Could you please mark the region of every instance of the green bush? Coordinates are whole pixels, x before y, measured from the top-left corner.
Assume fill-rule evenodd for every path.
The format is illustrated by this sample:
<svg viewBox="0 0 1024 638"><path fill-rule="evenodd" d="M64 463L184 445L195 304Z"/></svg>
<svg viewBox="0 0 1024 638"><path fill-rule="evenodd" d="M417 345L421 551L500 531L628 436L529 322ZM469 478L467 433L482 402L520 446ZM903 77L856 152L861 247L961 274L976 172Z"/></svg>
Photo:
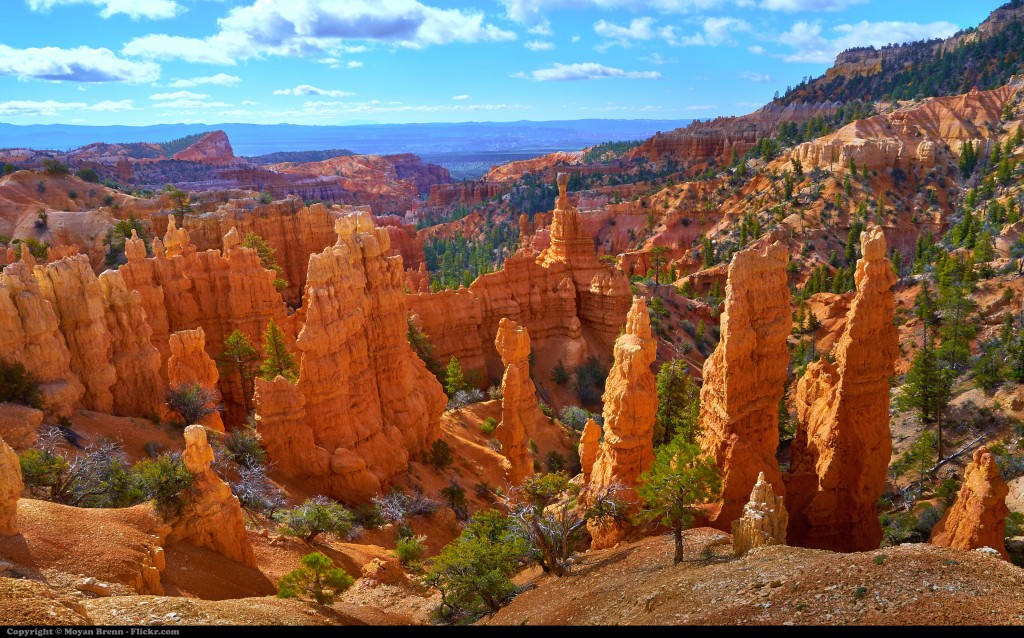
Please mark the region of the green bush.
<svg viewBox="0 0 1024 638"><path fill-rule="evenodd" d="M184 464L181 453L165 453L156 459L141 462L134 467L143 492L147 498L154 500L157 511L166 518L170 518L180 513L186 491L192 486L195 477Z"/></svg>
<svg viewBox="0 0 1024 638"><path fill-rule="evenodd" d="M41 381L35 374L27 370L22 363L15 361L9 361L0 357L0 402L16 403L43 410L44 404L41 389Z"/></svg>
<svg viewBox="0 0 1024 638"><path fill-rule="evenodd" d="M427 460L430 465L437 470L441 470L450 466L454 459L450 445L442 439L437 439L432 444L427 456Z"/></svg>
<svg viewBox="0 0 1024 638"><path fill-rule="evenodd" d="M480 429L483 434L490 434L494 432L498 425L498 421L492 417L486 417L480 425Z"/></svg>
<svg viewBox="0 0 1024 638"><path fill-rule="evenodd" d="M261 446L254 427L248 426L224 436L224 444L235 462L247 468L262 466L266 461L266 452Z"/></svg>
<svg viewBox="0 0 1024 638"><path fill-rule="evenodd" d="M552 371L552 381L560 386L564 386L568 381L570 376L568 371L561 360L559 361Z"/></svg>
<svg viewBox="0 0 1024 638"><path fill-rule="evenodd" d="M78 178L91 183L97 183L101 180L99 175L93 168L85 168L83 169L79 169L75 174Z"/></svg>
<svg viewBox="0 0 1024 638"><path fill-rule="evenodd" d="M396 553L402 565L407 566L418 562L422 559L425 549L424 542L427 538L421 535L419 536L409 536L397 539Z"/></svg>
<svg viewBox="0 0 1024 638"><path fill-rule="evenodd" d="M344 537L352 529L354 518L352 512L342 505L324 496L317 496L309 499L299 506L285 512L281 518L282 526L282 532L287 535L301 538L307 542L311 542L319 535L323 533L332 533Z"/></svg>
<svg viewBox="0 0 1024 638"><path fill-rule="evenodd" d="M278 598L292 598L309 597L320 605L331 605L336 597L352 586L355 580L340 568L336 568L330 558L321 552L314 552L304 556L300 561L303 566L283 576L278 582Z"/></svg>

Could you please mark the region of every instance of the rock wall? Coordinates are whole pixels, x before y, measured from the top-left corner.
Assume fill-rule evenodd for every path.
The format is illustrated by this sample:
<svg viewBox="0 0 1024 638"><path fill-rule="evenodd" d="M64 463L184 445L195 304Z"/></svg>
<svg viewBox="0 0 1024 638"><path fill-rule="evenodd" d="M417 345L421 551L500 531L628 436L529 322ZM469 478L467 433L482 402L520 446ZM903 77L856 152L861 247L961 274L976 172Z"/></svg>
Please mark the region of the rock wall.
<svg viewBox="0 0 1024 638"><path fill-rule="evenodd" d="M240 505L227 484L210 468L214 457L213 450L207 441L206 430L202 425L190 425L185 430L184 464L194 476L193 485L180 514L172 523L172 530L168 537L169 542L186 541L208 548L232 560L251 566L256 566L255 555L246 531L244 516Z"/></svg>
<svg viewBox="0 0 1024 638"><path fill-rule="evenodd" d="M296 342L300 363L300 377L294 390L275 382L259 384L258 429L270 432L268 448L286 454L301 447L304 456L300 459L270 457L281 466L301 469L301 476L325 493L349 502L366 502L406 468L409 460L425 451L440 435L439 419L446 403L444 391L407 344L401 258L385 256L389 248L387 231L374 227L369 215L364 213L336 220L338 243L311 257L304 300L305 322ZM303 431L292 438L286 424L307 423L313 441ZM317 447L330 457L327 466L305 462L305 458L323 458Z"/></svg>
<svg viewBox="0 0 1024 638"><path fill-rule="evenodd" d="M776 496L770 483L766 481L763 471L759 475L751 494L749 502L745 505L741 517L732 523L733 547L734 555L738 557L744 555L755 547L786 544L787 527L789 518L781 496Z"/></svg>
<svg viewBox="0 0 1024 638"><path fill-rule="evenodd" d="M234 199L218 208L214 213L185 217L184 228L189 231L190 241L200 251L223 248L223 237L234 227L242 239L249 233L255 233L267 241L276 251L274 257L282 268L281 276L290 284L281 290L282 299L292 306L299 305L304 288L309 256L335 243L334 221L341 213L320 203L305 208L301 199L293 196L267 204L260 204L250 199Z"/></svg>
<svg viewBox="0 0 1024 638"><path fill-rule="evenodd" d="M81 402L86 409L107 413L113 413L113 395L111 389L117 379L116 370L110 361L111 341L106 325L103 296L99 282L86 257L82 255L75 258L68 258L35 268L35 275L42 293L56 313L60 330L69 348L71 368L86 389Z"/></svg>
<svg viewBox="0 0 1024 638"><path fill-rule="evenodd" d="M789 252L780 242L762 250L750 249L736 253L729 266L725 305L720 322L721 341L704 364L701 394L701 421L703 430L699 441L703 452L714 459L723 476L722 503L708 512L711 526L727 531L740 515L759 474L763 473L778 495L786 494L775 456L778 445L778 406L786 379L789 354L786 341L791 329L790 298L786 272Z"/></svg>
<svg viewBox="0 0 1024 638"><path fill-rule="evenodd" d="M851 304L845 329L833 349L835 364L823 358L811 364L798 383L795 398L799 422L797 434L791 447L792 461L786 484L790 515L789 538L791 544L837 551L862 551L877 548L882 538L876 503L883 492L891 451L891 436L889 427L890 379L894 373L894 362L899 356L898 333L893 321L895 305L892 287L897 281L886 255L885 236L877 225L861 234L863 258L858 261L855 277L857 292Z"/></svg>
<svg viewBox="0 0 1024 638"><path fill-rule="evenodd" d="M191 243L188 231L176 227L172 217L163 241L153 240L153 258L146 258L141 240L132 238L126 241L127 262L119 270L128 288L138 291L153 333L152 343L160 352L162 361L166 362L170 355L169 338L171 332L203 327L207 353L216 361L222 352L224 339L236 328L245 334L257 350L261 350L262 332L272 318L289 335L294 334L294 327L281 296L273 286L274 272L263 268L255 251L237 245L237 231L224 251L210 250L199 252ZM245 419L243 393L237 375L225 375L219 383L225 409L224 419L228 426L240 425Z"/></svg>
<svg viewBox="0 0 1024 638"><path fill-rule="evenodd" d="M0 438L0 535L13 536L18 534L17 520L17 507L20 496L24 488L20 464L18 456L4 440Z"/></svg>
<svg viewBox="0 0 1024 638"><path fill-rule="evenodd" d="M57 416L68 416L79 403L86 390L71 368L71 355L59 327L58 319L51 303L43 296L30 261L22 261L5 267L0 274L0 351L7 360L19 362L41 379L41 388L47 413Z"/></svg>
<svg viewBox="0 0 1024 638"><path fill-rule="evenodd" d="M180 385L196 384L208 388L217 389L220 375L217 366L207 353L205 347L205 333L201 327L193 330L185 330L172 333L169 338L170 355L167 361L167 371L168 387L173 388ZM219 411L215 411L199 423L217 432L225 432L223 420Z"/></svg>
<svg viewBox="0 0 1024 638"><path fill-rule="evenodd" d="M931 544L964 549L975 549L983 547L990 547L998 551L1005 559L1010 560L1004 542L1005 520L1009 513L1005 500L1009 489L989 449L983 446L974 451L972 460L965 470L964 481L956 501L932 530L930 540Z"/></svg>

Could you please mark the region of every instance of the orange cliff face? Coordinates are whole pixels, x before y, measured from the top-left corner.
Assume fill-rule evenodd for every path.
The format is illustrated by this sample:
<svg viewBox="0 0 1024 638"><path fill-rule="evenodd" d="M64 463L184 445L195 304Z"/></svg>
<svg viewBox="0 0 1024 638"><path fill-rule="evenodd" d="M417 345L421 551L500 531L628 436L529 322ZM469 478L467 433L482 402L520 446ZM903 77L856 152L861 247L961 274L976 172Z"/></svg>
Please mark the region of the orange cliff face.
<svg viewBox="0 0 1024 638"><path fill-rule="evenodd" d="M987 547L997 550L1005 559L1010 560L1004 542L1005 520L1009 513L1005 500L1009 489L990 450L984 446L975 450L971 463L966 468L963 483L957 499L931 531L931 544L969 550Z"/></svg>
<svg viewBox="0 0 1024 638"><path fill-rule="evenodd" d="M1018 93L1018 88L1008 85L992 90L970 92L962 95L929 98L917 106L856 121L829 135L801 144L771 166L778 167L788 166L792 157L798 159L806 169L816 166L821 167L847 166L852 159L858 167L879 170L895 167L929 169L935 167L939 155L951 151L959 155L964 144L970 140L980 156L986 156L991 151L991 144L999 142L988 125L1001 120L1004 105Z"/></svg>
<svg viewBox="0 0 1024 638"><path fill-rule="evenodd" d="M299 305L305 284L309 255L319 252L336 241L334 224L341 212L321 204L305 207L298 197L291 197L269 204L260 204L250 199L233 199L213 212L199 216L186 216L183 227L189 232L190 241L199 251L223 248L223 237L234 227L243 240L248 233L256 233L275 249L274 258L282 269L280 276L288 282L288 286L280 291L285 302L293 306Z"/></svg>
<svg viewBox="0 0 1024 638"><path fill-rule="evenodd" d="M889 381L894 373L894 363L899 355L897 330L893 321L895 307L892 287L897 281L886 255L885 236L877 225L862 233L862 258L858 262L855 277L858 291L852 302L843 333L834 347L835 364L824 359L811 363L797 385L795 400L800 424L792 448L791 470L786 482L790 514L789 541L794 545L840 551L864 551L877 548L882 538L876 503L883 492L891 451L889 420Z"/></svg>
<svg viewBox="0 0 1024 638"><path fill-rule="evenodd" d="M711 526L727 531L739 516L761 471L779 496L785 492L775 455L778 444L778 405L783 393L789 358L787 340L792 324L786 269L789 253L781 243L775 243L763 250L749 249L736 254L729 266L724 310L721 316L721 342L704 364L701 394L701 450L715 460L723 477L721 506L710 513Z"/></svg>
<svg viewBox="0 0 1024 638"><path fill-rule="evenodd" d="M279 470L307 483L324 493L349 502L366 502L406 469L408 461L424 452L440 435L440 416L447 401L438 382L411 349L407 341L401 258L385 256L389 248L387 231L374 227L368 213L338 219L336 226L338 243L311 257L304 300L305 321L296 343L300 364L300 376L295 386L280 378L272 382L257 381L257 429Z"/></svg>
<svg viewBox="0 0 1024 638"><path fill-rule="evenodd" d="M501 379L505 367L492 346L501 318L508 318L529 330L535 353L546 362L545 373L560 360L567 367L578 365L590 354L607 356L625 319L630 297L629 280L598 262L592 240L580 224L578 212L568 204L564 188L568 177L562 177L561 195L554 215L558 218L558 234L552 233L552 247L539 254L527 246L508 258L500 271L480 276L465 290L410 294L405 298L409 311L434 346L436 358L444 364L454 355L466 369L479 369L492 379Z"/></svg>
<svg viewBox="0 0 1024 638"><path fill-rule="evenodd" d="M209 388L217 388L220 375L215 362L210 358L205 348L205 333L201 327L193 330L184 330L173 333L169 336L170 355L167 361L167 375L168 387L173 388L177 386L197 384ZM225 432L223 421L219 411L214 411L199 423L217 432Z"/></svg>
<svg viewBox="0 0 1024 638"><path fill-rule="evenodd" d="M83 254L39 266L27 261L7 266L0 277L0 343L10 355L40 377L47 411L55 415L68 415L77 407L126 416L148 417L158 413L164 396L158 354L149 341L151 330L144 315L139 294L128 290L117 272L106 272L98 279Z"/></svg>
<svg viewBox="0 0 1024 638"><path fill-rule="evenodd" d="M207 352L214 361L220 357L225 339L236 328L246 335L257 350L261 350L262 333L272 318L288 335L294 332L285 304L272 283L277 274L262 267L256 251L239 246L237 232L231 235L234 241L225 243L225 251L209 250L200 252L191 244L188 230L176 228L172 217L163 241L153 240L153 257L145 258L145 247L140 239L132 238L126 241L127 262L118 269L128 287L138 291L153 335L152 343L160 351L163 370L170 355L170 332L203 327ZM245 421L243 389L237 374L221 377L219 385L225 408L224 420L228 426L239 425Z"/></svg>

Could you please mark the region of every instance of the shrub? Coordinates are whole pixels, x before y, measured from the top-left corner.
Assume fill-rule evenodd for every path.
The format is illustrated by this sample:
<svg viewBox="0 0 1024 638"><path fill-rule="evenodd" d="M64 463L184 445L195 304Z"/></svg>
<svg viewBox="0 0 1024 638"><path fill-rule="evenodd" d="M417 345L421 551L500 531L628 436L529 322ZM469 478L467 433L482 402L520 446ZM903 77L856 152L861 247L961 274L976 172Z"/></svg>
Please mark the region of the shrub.
<svg viewBox="0 0 1024 638"><path fill-rule="evenodd" d="M330 558L321 552L314 552L304 556L300 560L302 567L287 574L280 579L277 585L279 598L296 598L308 596L318 604L331 605L336 597L352 586L355 580L340 568L336 568Z"/></svg>
<svg viewBox="0 0 1024 638"><path fill-rule="evenodd" d="M35 374L27 370L22 363L15 361L8 361L0 357L0 402L7 402L20 404L39 409L43 409L43 399L41 389L41 381Z"/></svg>
<svg viewBox="0 0 1024 638"><path fill-rule="evenodd" d="M587 361L576 368L575 373L576 378L575 389L577 397L583 405L592 405L598 402L604 389L604 385L608 372L595 356L590 356Z"/></svg>
<svg viewBox="0 0 1024 638"><path fill-rule="evenodd" d="M169 389L166 395L166 403L169 408L181 416L185 426L198 423L207 416L220 410L219 395L215 389L196 384L179 384Z"/></svg>
<svg viewBox="0 0 1024 638"><path fill-rule="evenodd" d="M260 441L253 425L247 425L246 427L234 431L223 437L225 447L235 462L244 467L250 469L261 466L266 462L266 451L260 446Z"/></svg>
<svg viewBox="0 0 1024 638"><path fill-rule="evenodd" d="M78 178L91 183L99 183L100 177L98 173L92 168L85 168L83 169L79 169L75 174Z"/></svg>
<svg viewBox="0 0 1024 638"><path fill-rule="evenodd" d="M592 418L600 424L602 420L601 415L595 414L577 406L565 406L562 410L559 416L560 421L567 426L577 431L582 431L587 423L587 420Z"/></svg>
<svg viewBox="0 0 1024 638"><path fill-rule="evenodd" d="M530 453L536 455L539 450L538 446L536 442L533 438L529 438L528 441L527 446Z"/></svg>
<svg viewBox="0 0 1024 638"><path fill-rule="evenodd" d="M547 469L549 473L554 473L563 471L565 468L566 461L565 457L556 451L552 450L547 454L546 461Z"/></svg>
<svg viewBox="0 0 1024 638"><path fill-rule="evenodd" d="M50 175L67 175L69 172L67 165L53 158L44 158L42 161L42 166L45 172Z"/></svg>
<svg viewBox="0 0 1024 638"><path fill-rule="evenodd" d="M377 529L384 525L385 521L377 507L373 504L357 506L354 511L354 519L356 524L366 529L372 530Z"/></svg>
<svg viewBox="0 0 1024 638"><path fill-rule="evenodd" d="M323 533L333 533L339 536L343 537L351 531L354 520L353 514L343 505L325 496L316 496L307 500L299 506L285 512L282 518L282 532L287 535L301 538L307 542L311 542L319 535Z"/></svg>
<svg viewBox="0 0 1024 638"><path fill-rule="evenodd" d="M426 536L409 536L397 539L396 549L396 553L402 565L407 566L411 564L419 562L422 558L425 550L424 543Z"/></svg>
<svg viewBox="0 0 1024 638"><path fill-rule="evenodd" d="M551 381L563 387L569 381L569 373L560 359L559 361L552 371Z"/></svg>
<svg viewBox="0 0 1024 638"><path fill-rule="evenodd" d="M457 517L461 520L465 520L468 516L467 502L465 496L465 490L457 481L453 476L448 485L441 489L439 493L444 498L447 505L455 512Z"/></svg>
<svg viewBox="0 0 1024 638"><path fill-rule="evenodd" d="M229 484L232 492L239 500L240 504L248 509L263 513L272 518L276 512L287 504L287 495L271 482L267 476L266 466L256 465L251 467L241 466L238 471L239 480Z"/></svg>
<svg viewBox="0 0 1024 638"><path fill-rule="evenodd" d="M484 395L482 391L476 388L457 391L447 404L446 409L450 410L462 408L467 405L483 401Z"/></svg>
<svg viewBox="0 0 1024 638"><path fill-rule="evenodd" d="M180 453L165 453L154 460L143 461L135 466L142 489L147 498L154 500L157 511L167 519L178 515L184 500L185 493L192 485L195 478L185 465Z"/></svg>
<svg viewBox="0 0 1024 638"><path fill-rule="evenodd" d="M442 439L436 439L427 454L427 462L435 469L439 471L451 465L453 461L453 456L450 445Z"/></svg>
<svg viewBox="0 0 1024 638"><path fill-rule="evenodd" d="M44 209L40 209L37 214L37 218L34 223L34 227L38 230L43 231L48 228L48 213Z"/></svg>
<svg viewBox="0 0 1024 638"><path fill-rule="evenodd" d="M1024 513L1018 512L1010 512L1006 519L1005 526L1005 530L1004 534L1006 538L1024 535Z"/></svg>
<svg viewBox="0 0 1024 638"><path fill-rule="evenodd" d="M492 417L487 417L481 422L480 429L483 434L489 434L493 433L498 425L498 421Z"/></svg>
<svg viewBox="0 0 1024 638"><path fill-rule="evenodd" d="M426 516L440 509L441 504L424 495L420 490L408 495L396 487L386 494L375 496L372 500L384 520L390 523L398 524L403 523L408 517Z"/></svg>
<svg viewBox="0 0 1024 638"><path fill-rule="evenodd" d="M67 192L69 199L76 200L78 196L78 195L77 191L73 189L72 189Z"/></svg>
<svg viewBox="0 0 1024 638"><path fill-rule="evenodd" d="M554 410L548 405L542 401L538 401L538 407L542 413L550 419L554 419L555 415Z"/></svg>

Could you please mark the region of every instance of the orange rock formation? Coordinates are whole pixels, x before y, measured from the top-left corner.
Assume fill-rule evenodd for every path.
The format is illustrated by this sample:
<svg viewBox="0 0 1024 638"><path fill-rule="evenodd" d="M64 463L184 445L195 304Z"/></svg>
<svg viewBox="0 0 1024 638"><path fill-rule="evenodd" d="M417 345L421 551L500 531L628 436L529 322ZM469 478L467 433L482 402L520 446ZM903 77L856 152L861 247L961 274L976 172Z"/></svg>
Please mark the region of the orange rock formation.
<svg viewBox="0 0 1024 638"><path fill-rule="evenodd" d="M216 389L220 375L216 365L205 350L205 333L201 327L194 330L184 330L173 333L169 338L170 355L167 362L168 387L173 387L183 384L198 384L204 387ZM224 432L224 425L219 411L214 411L200 424L219 432Z"/></svg>
<svg viewBox="0 0 1024 638"><path fill-rule="evenodd" d="M703 430L699 443L704 453L714 458L723 476L722 503L708 514L712 526L727 531L739 515L762 471L778 495L785 494L775 455L778 444L778 406L787 376L788 352L786 341L791 329L790 298L786 272L789 252L780 242L762 250L750 249L735 254L729 266L724 311L721 316L721 342L704 364L701 394L701 419Z"/></svg>
<svg viewBox="0 0 1024 638"><path fill-rule="evenodd" d="M877 548L882 536L876 504L883 491L891 449L889 422L890 378L894 373L894 363L899 355L897 330L893 324L894 298L891 288L897 281L886 255L886 239L880 228L874 226L861 235L863 258L858 261L856 275L857 292L851 304L846 326L833 351L835 364L824 359L811 363L797 387L795 401L800 423L792 448L791 473L786 482L790 514L789 539L791 544L837 551L862 551Z"/></svg>
<svg viewBox="0 0 1024 638"><path fill-rule="evenodd" d="M337 219L338 243L311 257L304 300L305 322L296 342L300 363L300 378L293 388L278 381L258 384L257 428L280 471L291 468L321 491L348 502L366 502L406 468L409 458L424 452L440 435L439 419L447 401L438 382L411 349L407 340L401 257L386 257L390 238L384 229L374 228L368 213Z"/></svg>
<svg viewBox="0 0 1024 638"><path fill-rule="evenodd" d="M502 453L512 463L508 478L514 485L533 473L532 461L527 444L527 432L540 425L546 418L539 408L535 387L530 375L530 338L526 328L504 317L499 323L495 344L505 366L502 384L502 421L494 434L502 444Z"/></svg>
<svg viewBox="0 0 1024 638"><path fill-rule="evenodd" d="M583 430L579 446L579 453L584 480L584 484L589 484L592 476L593 467L596 460L602 434L602 430L592 418L588 418L587 422Z"/></svg>
<svg viewBox="0 0 1024 638"><path fill-rule="evenodd" d="M71 369L71 356L59 327L58 319L51 303L44 298L30 263L23 261L5 267L0 275L0 348L6 359L20 362L41 380L41 388L47 412L54 415L69 415L84 394L84 387L75 373Z"/></svg>
<svg viewBox="0 0 1024 638"><path fill-rule="evenodd" d="M291 325L284 302L272 283L277 274L262 267L256 251L237 245L237 231L233 242L225 242L226 250L208 250L200 252L191 244L188 231L177 228L171 216L163 242L153 240L153 258L146 258L142 240L133 238L127 240L125 251L129 261L118 269L128 288L138 291L153 333L151 342L161 352L161 360L166 362L170 354L169 338L171 332L203 327L206 349L212 359L217 360L222 352L224 339L236 328L244 333L259 351L263 331L271 318L288 333ZM225 409L225 422L230 425L241 424L245 418L241 382L236 375L226 375L219 380Z"/></svg>
<svg viewBox="0 0 1024 638"><path fill-rule="evenodd" d="M19 404L7 403L0 403L0 437L17 451L21 451L35 444L38 438L38 429L42 422L44 417L43 411Z"/></svg>
<svg viewBox="0 0 1024 638"><path fill-rule="evenodd" d="M745 505L741 517L732 523L733 547L735 557L742 556L755 547L770 545L785 545L789 518L781 496L776 496L770 483L766 481L763 471L759 475L751 494L749 502Z"/></svg>
<svg viewBox="0 0 1024 638"><path fill-rule="evenodd" d="M625 332L616 340L613 365L607 379L603 397L604 435L592 467L589 484L592 490L600 490L618 482L630 492L634 490L640 474L648 469L654 460L653 433L657 402L655 379L650 367L656 357L657 340L652 337L650 322L644 297L633 297L633 303L627 317ZM605 547L619 539L607 536L607 530L602 526L599 535L594 538L595 548ZM598 530L592 526L592 535Z"/></svg>
<svg viewBox="0 0 1024 638"><path fill-rule="evenodd" d="M207 441L206 430L202 425L189 425L184 432L186 446L183 457L185 465L194 476L193 484L181 513L172 524L172 529L167 541L189 541L200 546L207 547L228 558L251 566L256 564L255 555L247 534L241 506L226 483L210 468L214 457L212 448Z"/></svg>
<svg viewBox="0 0 1024 638"><path fill-rule="evenodd" d="M1004 544L1005 520L1009 513L1005 500L1009 489L989 449L983 446L974 451L972 462L966 467L963 485L955 502L931 531L931 544L964 549L975 549L983 547L990 547L998 551L1005 559L1010 560Z"/></svg>
<svg viewBox="0 0 1024 638"><path fill-rule="evenodd" d="M0 535L12 536L18 534L17 520L17 507L21 492L24 488L19 460L18 456L4 440L0 438Z"/></svg>

